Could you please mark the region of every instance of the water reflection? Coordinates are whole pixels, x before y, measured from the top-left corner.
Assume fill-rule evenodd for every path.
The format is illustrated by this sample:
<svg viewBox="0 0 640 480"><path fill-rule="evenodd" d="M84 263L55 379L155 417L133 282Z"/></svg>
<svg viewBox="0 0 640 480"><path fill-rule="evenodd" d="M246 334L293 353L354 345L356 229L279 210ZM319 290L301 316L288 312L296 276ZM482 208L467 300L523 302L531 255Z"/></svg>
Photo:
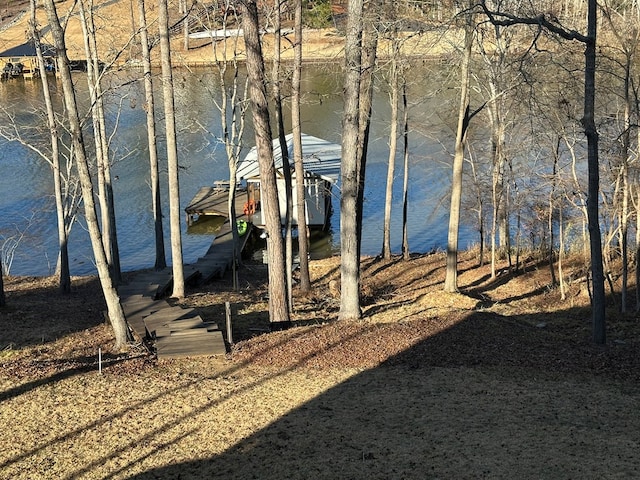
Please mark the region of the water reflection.
<svg viewBox="0 0 640 480"><path fill-rule="evenodd" d="M422 252L446 246L446 212L442 203L449 191L450 156L445 147L453 147L453 125L456 105L455 90L446 88L446 72L422 65L410 74L413 82L409 87L410 125L409 245L412 251ZM109 78L114 88L107 96L109 128L118 128L112 143L114 190L123 270L146 268L154 263L154 229L150 206L151 192L149 187L143 88L140 82L132 81L137 72L121 72ZM0 142L0 240L22 229L30 232L17 249L11 272L17 274L38 275L51 273L55 265L57 236L53 209L51 171L48 164L20 144ZM211 68L192 71L180 71L176 78L181 201L183 210L200 187L212 185L214 181L228 178L228 167L225 153L219 140L221 124L215 101L217 72ZM366 255L378 255L382 242L382 217L388 148L389 97L380 83L374 99L365 196L362 252ZM341 143L342 78L338 65L305 65L303 75L302 129L305 133L337 143ZM0 82L0 97L3 104L13 108L24 128L41 125L39 82L20 81ZM188 230L183 221L183 254L186 263L195 262L210 246L215 226L207 223ZM73 275L94 272L89 238L85 228L80 225L74 228L70 242ZM332 235L311 237L314 257L337 252L339 244L339 183L333 197ZM401 241L402 163L399 151L393 195L392 249L399 253ZM162 116L158 112L158 148L160 157L163 206L166 219L169 213L165 146L162 140ZM243 156L253 144L250 121L245 136ZM460 245L464 248L474 236L473 231L463 230ZM84 76L76 74L77 85L84 89ZM168 221L165 221L165 238L169 239ZM54 80L51 90L59 97ZM34 142L40 137L33 133Z"/></svg>
<svg viewBox="0 0 640 480"><path fill-rule="evenodd" d="M201 215L197 220L188 225L187 230L187 234L192 235L200 235L215 236L220 230L226 219L225 217L214 215Z"/></svg>

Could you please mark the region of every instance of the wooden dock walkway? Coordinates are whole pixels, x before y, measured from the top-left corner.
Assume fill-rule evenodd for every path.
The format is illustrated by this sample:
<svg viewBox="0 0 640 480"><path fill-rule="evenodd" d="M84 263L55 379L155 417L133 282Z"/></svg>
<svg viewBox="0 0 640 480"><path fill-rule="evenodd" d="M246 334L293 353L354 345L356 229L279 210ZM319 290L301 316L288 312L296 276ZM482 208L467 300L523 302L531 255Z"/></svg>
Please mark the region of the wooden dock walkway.
<svg viewBox="0 0 640 480"><path fill-rule="evenodd" d="M138 338L147 340L154 343L158 359L163 359L209 355L221 355L226 353L226 346L222 332L216 322L205 322L194 310L173 306L162 298L169 294L172 286L172 269L168 267L160 271L155 270L136 273L128 282L118 286L118 293L128 324ZM227 270L233 266L233 232L230 223L227 219L220 228L207 252L194 263L184 265L185 283L205 283L216 277L222 278ZM222 203L226 206L226 195L203 186L190 205L196 204L207 208L207 212L199 214L211 214L211 208L219 208ZM243 251L253 226L249 223L246 233L239 238L238 250ZM240 212L238 218L246 219L246 215Z"/></svg>

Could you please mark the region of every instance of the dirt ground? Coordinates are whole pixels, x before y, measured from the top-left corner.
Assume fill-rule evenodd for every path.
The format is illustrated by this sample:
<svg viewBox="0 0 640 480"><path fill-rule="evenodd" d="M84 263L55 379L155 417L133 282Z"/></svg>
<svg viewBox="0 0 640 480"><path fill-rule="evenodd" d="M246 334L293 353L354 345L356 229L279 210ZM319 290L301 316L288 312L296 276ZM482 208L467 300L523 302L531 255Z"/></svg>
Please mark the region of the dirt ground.
<svg viewBox="0 0 640 480"><path fill-rule="evenodd" d="M52 279L6 277L7 306L0 313L0 479L393 479L640 479L640 351L640 324L635 314L622 315L611 297L607 346L594 346L590 340L590 317L584 267L579 263L564 266L569 282L565 301L551 284L549 267L529 260L516 272L501 264L497 278L469 252L460 262L460 294L442 293L445 259L441 253L414 256L410 262L363 260L363 321L337 322L339 258L312 262L313 294L295 297L295 329L268 334L265 267L250 263L241 273L241 291L231 291L229 278L189 290L181 304L197 308L203 319L223 323L225 301L232 302L234 342L227 356L158 362L144 345L132 345L128 355L111 351L113 336L102 315L103 303L96 278L76 278L71 295L60 296ZM109 1L104 3L103 48L114 47L127 29L129 3ZM340 55L342 44L334 30L312 32L306 58L332 59ZM23 43L25 28L21 21L1 27L0 50ZM210 46L181 52L178 45L175 54L191 65L210 60ZM71 48L82 48L81 35L71 20ZM432 51L427 37L420 54Z"/></svg>
<svg viewBox="0 0 640 480"><path fill-rule="evenodd" d="M562 302L558 288L551 288L549 267L530 262L518 273L503 266L493 281L488 266L478 267L474 254L466 254L460 265L461 294L443 294L444 255L416 255L410 262L367 259L363 262L364 320L354 323L337 321L339 257L312 262L313 294L296 297L295 329L268 334L265 267L251 263L241 271L240 292L231 291L229 278L191 289L182 304L196 307L204 319L222 322L225 301L232 302L234 345L227 356L158 362L142 345L133 345L130 355L111 353L112 335L101 314L103 307L95 278L75 278L72 295L60 296L52 279L6 278L8 306L0 311L0 439L0 479L46 479L212 479L441 479L492 478L569 479L640 478L640 457L638 321L634 315L619 315L613 304L609 310L608 344L600 347L591 344L588 300L581 265L564 265L572 281ZM99 372L98 351L104 361Z"/></svg>
<svg viewBox="0 0 640 480"><path fill-rule="evenodd" d="M137 16L132 20L132 3L124 0L105 0L96 2L95 17L97 43L100 59L109 65L124 66L140 60L139 50L133 38L137 28ZM336 27L316 30L305 29L303 33L303 59L307 61L335 61L343 56L344 37ZM0 7L0 52L24 43L28 37L29 26L28 3L19 0ZM175 35L171 43L173 65L190 67L211 64L215 58L224 58L224 42L213 43L201 40L191 40L187 49L180 35ZM410 56L415 55L422 57L439 56L452 51L456 42L462 41L450 29L444 41L442 32L423 32L419 35L409 35L403 46L403 53ZM55 1L59 16L64 17L69 14L65 36L68 55L72 60L86 58L84 51L84 37L77 12L77 3L73 0ZM147 20L150 26L150 34L155 36L157 8L152 2L147 2ZM263 52L266 59L273 58L273 34L265 33L262 38ZM44 11L38 11L37 17L45 43L51 43ZM291 60L293 56L292 39L283 41L281 55L284 60ZM391 56L391 44L383 39L379 47L379 57ZM170 1L171 23L178 21L177 6ZM240 39L237 58L244 60L244 48ZM159 61L159 48L152 48L152 60ZM230 45L228 51L233 51Z"/></svg>

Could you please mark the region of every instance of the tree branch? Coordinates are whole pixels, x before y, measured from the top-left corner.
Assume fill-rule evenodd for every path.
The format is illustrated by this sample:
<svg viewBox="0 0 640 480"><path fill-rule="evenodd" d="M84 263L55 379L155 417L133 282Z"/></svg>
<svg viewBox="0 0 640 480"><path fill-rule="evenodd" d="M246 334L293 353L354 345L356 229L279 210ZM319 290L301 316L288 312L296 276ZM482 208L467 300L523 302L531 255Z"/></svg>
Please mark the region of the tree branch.
<svg viewBox="0 0 640 480"><path fill-rule="evenodd" d="M592 40L589 36L580 33L574 30L566 29L558 25L555 18L549 19L546 14L542 13L534 17L521 17L503 12L495 12L490 10L486 5L486 0L480 0L479 4L485 14L493 25L502 26L525 25L536 25L542 27L551 32L567 40L575 40L583 43L587 43Z"/></svg>

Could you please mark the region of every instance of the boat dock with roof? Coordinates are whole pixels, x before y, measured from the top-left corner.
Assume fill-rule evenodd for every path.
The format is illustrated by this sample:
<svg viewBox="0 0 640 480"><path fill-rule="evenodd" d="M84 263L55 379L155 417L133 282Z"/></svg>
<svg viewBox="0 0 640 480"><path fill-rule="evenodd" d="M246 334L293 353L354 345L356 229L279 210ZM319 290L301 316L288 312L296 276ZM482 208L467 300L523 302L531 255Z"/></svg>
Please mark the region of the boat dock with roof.
<svg viewBox="0 0 640 480"><path fill-rule="evenodd" d="M302 145L306 199L307 226L324 228L328 225L332 210L332 186L339 180L341 159L341 146L307 134L302 134ZM254 146L238 166L237 175L239 183L236 189L235 203L237 215L245 215L248 222L260 227L264 227L265 221L263 214L261 187L257 151ZM203 215L228 216L228 203L229 181L214 182L214 187L201 187L185 210L187 214L187 221L190 225ZM286 191L284 179L282 153L277 138L273 143L279 201L283 225L285 222ZM292 189L296 189L296 179L293 167L293 137L290 133L286 137L292 177ZM294 203L293 224L297 225L297 209Z"/></svg>

